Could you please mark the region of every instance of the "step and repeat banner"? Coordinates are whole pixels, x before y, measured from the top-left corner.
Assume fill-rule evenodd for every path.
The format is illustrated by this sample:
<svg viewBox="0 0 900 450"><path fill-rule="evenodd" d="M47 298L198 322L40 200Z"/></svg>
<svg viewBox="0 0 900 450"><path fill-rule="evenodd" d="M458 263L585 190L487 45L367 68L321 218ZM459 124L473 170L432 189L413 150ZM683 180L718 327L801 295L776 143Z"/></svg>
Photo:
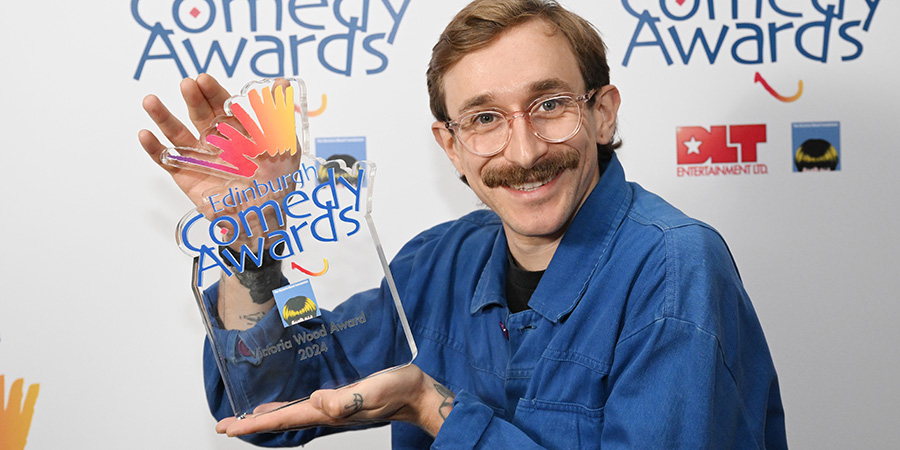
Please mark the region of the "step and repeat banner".
<svg viewBox="0 0 900 450"><path fill-rule="evenodd" d="M115 448L249 448L248 444L216 435L204 396L200 359L205 332L191 292L191 260L176 247L174 225L191 204L138 145L138 130L156 128L140 107L143 97L153 92L183 121L189 121L177 87L181 79L209 72L233 93L250 80L269 77L303 77L308 87L310 143L320 157L340 154L377 162L379 171L373 211L388 258L418 232L482 206L461 182L432 137L424 73L439 32L466 1L384 0L135 0L114 2L6 2L0 20L3 95L4 183L2 233L5 237L0 332L0 449ZM797 448L897 448L900 444L900 391L894 378L900 369L900 310L898 178L895 174L900 95L897 83L900 7L895 1L863 0L569 0L565 4L594 23L607 41L613 82L623 95L618 130L625 145L618 151L628 177L719 230L727 240L766 333L780 379L790 446ZM388 448L388 428L326 437L309 448Z"/></svg>

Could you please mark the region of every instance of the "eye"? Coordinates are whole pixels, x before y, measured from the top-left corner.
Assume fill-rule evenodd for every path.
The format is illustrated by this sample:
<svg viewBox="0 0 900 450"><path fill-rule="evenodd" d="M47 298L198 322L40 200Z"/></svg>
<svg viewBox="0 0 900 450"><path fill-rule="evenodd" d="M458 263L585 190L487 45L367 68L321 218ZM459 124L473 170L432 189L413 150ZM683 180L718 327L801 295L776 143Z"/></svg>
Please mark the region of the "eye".
<svg viewBox="0 0 900 450"><path fill-rule="evenodd" d="M542 101L538 107L538 110L542 112L549 112L553 111L559 107L560 101L559 99L549 99Z"/></svg>
<svg viewBox="0 0 900 450"><path fill-rule="evenodd" d="M485 111L470 114L460 121L460 129L471 132L486 132L495 129L498 125L502 123L500 116L496 112Z"/></svg>
<svg viewBox="0 0 900 450"><path fill-rule="evenodd" d="M495 115L488 113L481 113L475 115L474 120L477 124L484 125L488 125L495 121L496 119Z"/></svg>

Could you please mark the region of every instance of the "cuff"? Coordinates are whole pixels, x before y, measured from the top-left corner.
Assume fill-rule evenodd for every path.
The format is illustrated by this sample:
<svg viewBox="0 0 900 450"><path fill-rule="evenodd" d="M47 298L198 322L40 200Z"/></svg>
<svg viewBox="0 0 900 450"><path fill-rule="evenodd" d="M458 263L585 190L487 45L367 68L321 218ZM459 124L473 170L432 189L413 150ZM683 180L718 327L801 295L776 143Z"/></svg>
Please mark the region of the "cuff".
<svg viewBox="0 0 900 450"><path fill-rule="evenodd" d="M455 398L453 409L443 424L433 444L432 449L474 448L475 444L480 440L494 415L494 411L489 407L481 402L477 397L462 390Z"/></svg>

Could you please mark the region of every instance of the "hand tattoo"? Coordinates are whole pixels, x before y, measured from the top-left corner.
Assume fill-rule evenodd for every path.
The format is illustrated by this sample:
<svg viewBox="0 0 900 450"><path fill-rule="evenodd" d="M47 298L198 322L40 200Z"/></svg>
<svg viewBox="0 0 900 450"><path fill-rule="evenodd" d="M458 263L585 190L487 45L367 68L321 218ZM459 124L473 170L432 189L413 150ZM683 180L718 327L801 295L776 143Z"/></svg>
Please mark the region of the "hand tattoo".
<svg viewBox="0 0 900 450"><path fill-rule="evenodd" d="M438 411L442 418L446 420L446 419L453 407L453 401L455 398L455 394L447 388L439 383L435 383L433 386L439 394L443 396L443 401L439 407Z"/></svg>
<svg viewBox="0 0 900 450"><path fill-rule="evenodd" d="M354 397L352 403L345 405L345 410L352 410L351 414L355 413L362 409L363 405L363 399L362 395L358 393L353 393Z"/></svg>

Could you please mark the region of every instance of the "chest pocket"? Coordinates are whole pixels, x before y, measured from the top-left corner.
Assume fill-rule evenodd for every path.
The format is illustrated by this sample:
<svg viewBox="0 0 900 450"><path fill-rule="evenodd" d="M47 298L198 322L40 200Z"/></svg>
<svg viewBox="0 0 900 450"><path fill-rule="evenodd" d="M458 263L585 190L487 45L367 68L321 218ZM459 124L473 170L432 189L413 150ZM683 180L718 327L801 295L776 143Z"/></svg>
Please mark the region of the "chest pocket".
<svg viewBox="0 0 900 450"><path fill-rule="evenodd" d="M525 396L518 401L513 422L546 448L570 449L575 448L598 448L604 422L604 408L607 395L607 384L608 366L573 352L556 352L549 350L544 352L535 370Z"/></svg>
<svg viewBox="0 0 900 450"><path fill-rule="evenodd" d="M515 418L515 422L520 428L529 430L528 434L542 446L549 449L583 449L598 448L603 425L603 408L591 409L571 403L521 399L518 404Z"/></svg>

